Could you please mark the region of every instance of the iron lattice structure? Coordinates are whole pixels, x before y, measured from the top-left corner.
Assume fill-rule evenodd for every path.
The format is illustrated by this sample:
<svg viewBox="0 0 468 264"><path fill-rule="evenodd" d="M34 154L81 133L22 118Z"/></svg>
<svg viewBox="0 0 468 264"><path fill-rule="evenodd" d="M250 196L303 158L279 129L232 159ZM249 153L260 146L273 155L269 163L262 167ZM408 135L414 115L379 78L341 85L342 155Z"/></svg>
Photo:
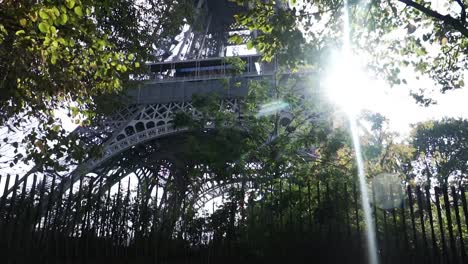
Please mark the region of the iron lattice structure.
<svg viewBox="0 0 468 264"><path fill-rule="evenodd" d="M234 184L238 184L242 180L233 178L228 182L221 182L202 176L196 179L187 180L187 167L195 164L186 164L185 136L191 133L187 127L174 127L174 119L177 113L184 113L195 119L201 118L202 114L194 106L192 99L194 95L205 95L215 93L219 95L218 110L236 115L241 119L243 99L248 93L248 83L252 80L266 80L271 82L276 73L276 63L261 62L259 55L240 56L236 58L245 65L239 70L225 56L227 47L231 45L227 39L234 33L241 34L247 42L251 33L233 26L233 15L247 9L229 1L199 0L194 3L196 16L193 23L187 31L181 33L183 39L168 61L149 64L150 73L139 87L128 92L125 105L113 114L93 126L77 128L75 132L82 136L89 137L88 141L101 142L102 154L99 158L89 159L78 167L56 187L65 191L73 187L75 183L80 182L86 177L92 177L94 192L102 195L129 175L135 175L138 180L138 195L145 193L150 194L156 190L164 191L164 197L155 197L161 208L182 207L181 201L189 200L194 207L199 209L204 207L208 201L221 196ZM213 129L214 125L208 121L203 129ZM174 218L179 219L181 214ZM175 222L170 225L174 227Z"/></svg>
<svg viewBox="0 0 468 264"><path fill-rule="evenodd" d="M191 101L183 101L181 102L160 103L144 105L130 105L121 110L108 120L104 122L104 126L113 128L112 136L104 143L103 154L101 158L88 161L86 165L87 169L91 171L109 159L137 145L143 144L148 141L162 137L166 137L178 133L185 132L189 128L174 128L174 117L176 113L183 112L188 114L194 118L200 118L201 114L193 105ZM227 98L219 102L219 111L227 111L240 114L240 106L241 100L236 98Z"/></svg>

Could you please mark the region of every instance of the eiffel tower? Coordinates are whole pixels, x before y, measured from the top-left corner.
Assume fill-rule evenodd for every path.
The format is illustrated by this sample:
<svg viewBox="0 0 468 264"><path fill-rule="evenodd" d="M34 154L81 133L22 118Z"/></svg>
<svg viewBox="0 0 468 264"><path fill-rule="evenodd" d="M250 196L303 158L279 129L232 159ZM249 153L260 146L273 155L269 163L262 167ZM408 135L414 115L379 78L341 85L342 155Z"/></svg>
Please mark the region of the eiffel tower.
<svg viewBox="0 0 468 264"><path fill-rule="evenodd" d="M93 140L102 141L102 156L88 160L79 166L61 183L64 190L68 189L87 175L93 175L96 189L99 181L103 187L97 192L104 193L130 174L137 175L140 192L148 193L160 188L164 190L177 182L180 186L172 189L175 193L166 193L167 208L181 206L181 201L189 197L202 208L209 199L221 195L224 186L213 186L209 183L200 183L201 188L187 188L191 183L184 180L187 162L184 158L188 127L174 127L174 118L177 113L184 112L196 118L201 115L192 102L194 96L216 93L219 97L219 110L234 113L241 119L242 115L241 107L243 99L248 93L248 81L253 80L273 80L277 67L275 61L269 63L261 61L259 54L245 55L238 55L236 50L240 44L230 44L229 39L233 34L241 35L244 45L255 33L242 28L235 28L234 15L248 9L228 0L194 0L195 14L194 24L175 38L170 47L164 47L165 61L148 64L149 73L138 87L128 92L125 106L92 128L86 127L78 127L74 132ZM228 59L233 57L242 62L243 67L234 74L235 66ZM213 128L211 124L206 124L206 129ZM278 8L283 8L282 4L278 3Z"/></svg>
<svg viewBox="0 0 468 264"><path fill-rule="evenodd" d="M117 201L122 200L119 210L127 211L122 203L129 203L131 188L137 188L136 195L142 208L133 223L134 241L156 234L166 234L166 240L170 240L178 220L183 217L185 204L192 204L196 211L204 208L213 198L220 197L236 184L241 184L245 179L233 177L223 181L214 180L204 175L194 178L188 178L187 169L200 164L191 164L187 156L188 135L193 132L187 127L175 126L174 121L177 113L185 113L196 119L202 115L192 100L195 96L217 93L217 109L236 115L240 123L243 118L242 107L244 99L248 93L248 83L254 79L276 84L277 62L263 62L259 54L239 55L235 52L239 44L232 45L228 39L234 34L240 35L245 43L256 34L243 28L236 28L233 16L248 9L228 0L195 0L195 23L174 38L171 45L164 47L165 61L148 63L149 72L137 88L128 91L123 106L99 123L76 128L74 132L101 146L102 154L96 158L90 158L75 168L70 174L58 179L56 173L48 181L49 187L45 187L45 179L40 186L36 183L35 167L21 179L15 179L14 185L5 193L0 204L0 212L5 197L12 193L13 202L22 183L24 198L29 176L34 175L30 196L34 205L35 192L39 192L39 202L37 211L31 212L39 223L25 221L25 226L32 223L32 229L40 230L41 235L31 241L45 242L46 230L60 231L66 241L75 236L85 237L86 232L93 233L94 239L109 238L128 231L115 230L106 223L106 213L96 216L110 205L111 189L116 189ZM151 203L158 215L149 223L148 207ZM129 179L127 183L127 198L122 198L122 186L124 178ZM212 122L207 122L202 129L208 131L216 130ZM209 142L211 133L202 134L202 141ZM79 200L86 197L86 207L82 207ZM231 58L243 65L240 69L236 66ZM138 180L130 184L130 176ZM73 205L71 199L77 198L77 203ZM118 241L118 246L128 242ZM291 118L285 112L284 119ZM51 220L51 210L55 218ZM277 8L284 8L279 3Z"/></svg>
<svg viewBox="0 0 468 264"><path fill-rule="evenodd" d="M240 108L240 103L247 93L247 82L253 79L270 78L276 73L276 64L261 62L258 54L237 56L238 44L231 44L228 39L234 34L240 35L244 45L255 33L242 28L235 28L234 15L245 11L249 8L228 0L194 0L194 22L164 47L159 48L165 61L146 64L149 72L137 89L128 91L124 107L117 109L114 114L104 119L100 123L85 127L79 127L73 132L85 137L90 141L99 142L103 150L102 157L89 159L74 170L69 178L64 179L65 189L67 189L83 175L90 173L105 174L102 166L108 167L122 156L126 156L126 151L149 144L161 138L166 138L186 132L188 128L179 128L175 129L173 124L174 114L182 111L190 114L195 117L199 114L192 103L192 96L216 93L221 96L220 109L232 111L241 115ZM233 77L233 65L226 60L233 57L239 58L246 66ZM8 195L24 181L25 177L17 182L7 191ZM160 156L172 153L170 149L159 149ZM122 177L116 177L108 183L109 188ZM36 166L25 175L30 175L38 171ZM232 83L241 83L240 87L232 88ZM277 3L278 8L282 7L283 3ZM226 79L230 79L230 83L226 86Z"/></svg>
<svg viewBox="0 0 468 264"><path fill-rule="evenodd" d="M242 6L228 0L194 0L194 23L178 35L165 47L161 47L164 61L148 63L148 73L138 87L127 92L124 105L99 123L76 128L74 132L91 142L98 143L103 151L100 157L87 159L56 185L56 194L65 192L79 182L80 188L85 180L101 195L118 184L129 175L136 175L140 192L149 194L156 189L162 189L165 193L166 207L176 206L169 201L171 197L181 203L182 199L190 198L200 209L210 200L223 194L230 185L214 186L211 181L197 183L199 187L192 187L195 183L182 180L187 178L184 174L188 165L185 158L187 141L186 136L191 131L186 127L174 127L174 119L177 113L185 113L197 119L201 114L193 104L192 97L217 93L219 100L219 111L227 111L237 115L240 121L243 117L241 104L248 92L248 83L252 80L266 80L273 84L277 73L277 62L263 62L259 54L239 55L237 50L257 33L235 26L234 15L248 10L249 6ZM21 179L17 180L7 193L11 193L37 171L35 167ZM230 43L229 38L236 33L243 41L242 45ZM229 59L235 58L242 63L242 69L237 69ZM277 8L286 8L282 2L278 0ZM214 129L213 124L207 123L205 129ZM181 186L174 188L168 188L176 182ZM285 119L292 118L286 113L281 113ZM170 189L176 193L166 193Z"/></svg>

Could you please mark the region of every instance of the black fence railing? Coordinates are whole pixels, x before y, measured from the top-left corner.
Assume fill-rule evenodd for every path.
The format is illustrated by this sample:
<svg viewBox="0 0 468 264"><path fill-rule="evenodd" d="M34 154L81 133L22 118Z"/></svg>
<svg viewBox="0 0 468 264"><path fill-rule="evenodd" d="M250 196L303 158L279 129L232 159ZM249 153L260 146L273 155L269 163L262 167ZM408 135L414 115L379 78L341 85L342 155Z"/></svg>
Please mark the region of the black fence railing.
<svg viewBox="0 0 468 264"><path fill-rule="evenodd" d="M2 263L119 263L360 263L366 263L365 226L360 204L359 191L355 184L335 181L302 181L289 178L277 179L252 186L237 184L226 195L222 205L208 214L195 212L185 196L168 200L159 191L144 193L139 185L119 183L117 189L104 191L102 182L82 178L74 187L67 190L61 189L56 176L45 180L34 175L10 194L0 198L0 252ZM468 217L465 187L430 187L408 186L404 189L373 193L373 213L380 263L467 263ZM0 178L8 188L18 177L7 176Z"/></svg>

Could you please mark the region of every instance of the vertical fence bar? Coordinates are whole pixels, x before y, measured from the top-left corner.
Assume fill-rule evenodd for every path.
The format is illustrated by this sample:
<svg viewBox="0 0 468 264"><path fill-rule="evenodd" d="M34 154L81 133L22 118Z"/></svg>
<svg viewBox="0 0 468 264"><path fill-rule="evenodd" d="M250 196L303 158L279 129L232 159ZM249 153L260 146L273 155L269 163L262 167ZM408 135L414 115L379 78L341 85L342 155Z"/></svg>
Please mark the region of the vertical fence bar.
<svg viewBox="0 0 468 264"><path fill-rule="evenodd" d="M139 251L140 253L139 246L140 246L139 241L139 222L140 224L139 217L139 212L141 196L141 191L140 182L138 179L137 186L136 198L134 206L133 231L133 235L134 251L135 256L140 256ZM170 246L166 246L167 249Z"/></svg>
<svg viewBox="0 0 468 264"><path fill-rule="evenodd" d="M13 249L15 256L19 253L22 254L18 250L21 246L20 241L22 240L24 227L23 225L25 225L26 207L25 202L27 186L29 175L26 175L24 180L23 182L22 189L18 205L18 209L16 211L16 217L13 228L13 235L12 239L14 240L13 243Z"/></svg>
<svg viewBox="0 0 468 264"><path fill-rule="evenodd" d="M99 185L98 189L96 193L95 202L94 217L92 227L95 236L97 239L100 235L99 230L100 232L100 224L102 220L100 217L101 209L101 205L104 201L100 198L103 196L102 189L103 191L103 178L99 178ZM94 242L98 242L97 240Z"/></svg>
<svg viewBox="0 0 468 264"><path fill-rule="evenodd" d="M358 250L358 258L361 259L362 255L362 246L361 231L360 227L359 210L359 205L358 201L357 192L356 182L354 180L353 185L353 193L355 208L355 218L357 233L357 238L358 244L357 242Z"/></svg>
<svg viewBox="0 0 468 264"><path fill-rule="evenodd" d="M307 184L308 203L308 227L307 229L309 233L311 231L312 223L312 212L311 201L312 197L311 196L311 192L310 179L308 179ZM281 212L281 207L280 210Z"/></svg>
<svg viewBox="0 0 468 264"><path fill-rule="evenodd" d="M43 211L44 205L44 198L46 186L46 178L47 177L43 176L40 191L39 197L39 201L35 211L34 223L32 232L33 242L32 241L33 245L35 251L40 251L42 245L41 240L40 231Z"/></svg>
<svg viewBox="0 0 468 264"><path fill-rule="evenodd" d="M72 230L71 235L74 239L72 255L75 259L80 257L79 247L80 243L79 242L80 230L78 226L79 224L78 218L82 217L81 216L81 207L83 186L84 178L84 174L81 174L79 182L79 187L75 203L75 210L76 210L73 217L72 226Z"/></svg>
<svg viewBox="0 0 468 264"><path fill-rule="evenodd" d="M281 177L280 176L279 183L279 198L278 205L280 214L279 215L279 229L282 230L283 230L283 195L283 181Z"/></svg>
<svg viewBox="0 0 468 264"><path fill-rule="evenodd" d="M322 213L320 209L321 209L322 204L321 203L321 195L320 184L320 180L317 180L316 188L317 190L317 208L320 210L317 210L318 215L316 215L316 219L318 219L318 233L320 237L322 234L322 225L321 216L320 214Z"/></svg>
<svg viewBox="0 0 468 264"><path fill-rule="evenodd" d="M407 192L410 209L411 227L412 225L413 240L414 250L416 254L415 256L413 253L413 258L414 258L419 254L419 250L417 238L417 233L415 221L414 208L413 198L412 193L411 186L408 185L407 188Z"/></svg>
<svg viewBox="0 0 468 264"><path fill-rule="evenodd" d="M12 246L14 234L13 233L13 228L15 224L15 219L11 219L15 213L17 209L16 202L17 193L17 189L19 186L18 181L19 183L19 176L18 173L15 177L14 187L11 198L8 208L5 222L7 231L6 235L7 247L7 254L11 256L13 252L12 251ZM14 222L10 224L11 220L13 220Z"/></svg>
<svg viewBox="0 0 468 264"><path fill-rule="evenodd" d="M432 247L431 256L432 261L430 262L436 262L439 258L437 242L436 235L435 236L434 221L432 211L432 206L430 198L431 197L430 192L430 188L427 184L425 187L426 201L428 212L430 226L431 232Z"/></svg>
<svg viewBox="0 0 468 264"><path fill-rule="evenodd" d="M468 230L468 208L465 193L465 188L462 186L459 187L460 191L460 196L462 204L463 214L464 212L465 226L466 230ZM461 250L466 250L466 248L465 248ZM464 254L466 255L466 251ZM466 259L466 256L465 257Z"/></svg>
<svg viewBox="0 0 468 264"><path fill-rule="evenodd" d="M128 208L130 204L131 183L131 179L132 178L128 177L127 190L126 197L124 203L124 209L123 214L122 225L124 229L124 239L126 247L125 253L125 257L128 257L129 239L128 230L129 232L128 223ZM154 250L156 251L156 255L158 254L158 250L155 246ZM157 201L156 199L156 203L155 207L157 212ZM158 260L156 256L155 262L158 263ZM158 191L157 189L156 194ZM159 181L159 180L160 179L156 180Z"/></svg>
<svg viewBox="0 0 468 264"><path fill-rule="evenodd" d="M159 251L158 246L158 225L158 219L159 215L158 208L159 184L159 175L156 175L156 179L155 188L156 188L154 200L153 205L154 209L153 210L152 236L152 240L151 247L154 251L153 255L153 259L157 264L158 262ZM124 202L126 208L127 204L129 195L130 187L130 178L129 181L127 188L127 197L126 197ZM126 211L124 211L124 219L126 219ZM243 213L243 217L245 217L245 213Z"/></svg>
<svg viewBox="0 0 468 264"><path fill-rule="evenodd" d="M117 191L117 195L115 198L113 207L112 226L112 235L114 243L112 244L116 244L113 248L113 255L117 257L119 253L120 252L116 251L120 245L119 240L119 225L120 213L121 185L121 181L120 179L117 185L118 190Z"/></svg>
<svg viewBox="0 0 468 264"><path fill-rule="evenodd" d="M449 255L445 239L445 234L443 222L442 213L442 208L441 208L439 195L441 194L441 190L438 186L434 188L435 192L435 199L436 203L437 211L438 222L441 239L442 249L442 256L446 263L449 263Z"/></svg>
<svg viewBox="0 0 468 264"><path fill-rule="evenodd" d="M378 214L376 201L376 197L375 184L371 184L372 196L373 213L375 229L375 237L377 244L380 248L378 250L380 249L380 254L382 255L387 253L382 253L382 244L380 240L378 221Z"/></svg>
<svg viewBox="0 0 468 264"><path fill-rule="evenodd" d="M62 228L64 236L67 238L63 245L64 249L65 260L66 259L71 258L71 241L70 237L72 232L72 228L69 216L71 210L73 198L74 181L71 181L71 183L68 191L68 195L64 212L64 215L63 220L65 224Z"/></svg>
<svg viewBox="0 0 468 264"><path fill-rule="evenodd" d="M6 203L6 199L8 195L8 191L10 179L11 175L7 173L6 180L0 203L0 214L1 214L4 208Z"/></svg>
<svg viewBox="0 0 468 264"><path fill-rule="evenodd" d="M59 249L63 246L63 239L66 239L66 236L61 235L57 230L59 229L60 222L63 218L62 213L62 199L64 191L64 184L60 184L58 198L57 196L55 215L52 226L51 232L55 242L55 249L54 249L56 257L58 258L63 251Z"/></svg>
<svg viewBox="0 0 468 264"><path fill-rule="evenodd" d="M330 212L325 212L325 215L330 217L331 216L333 215L332 208L332 204L330 196L329 183L327 179L325 187L326 203L325 209ZM332 219L329 219L325 222L327 222L328 227L327 234L328 232L328 237L330 237L332 232Z"/></svg>
<svg viewBox="0 0 468 264"><path fill-rule="evenodd" d="M461 221L459 209L459 205L457 192L454 186L451 186L451 190L452 194L454 207L456 220L458 233L459 237L460 247L462 262L463 263L467 263L466 252L466 251L464 243L463 232L461 224Z"/></svg>
<svg viewBox="0 0 468 264"><path fill-rule="evenodd" d="M27 213L25 219L25 223L23 226L23 232L22 230L23 236L23 240L19 242L22 246L23 247L19 249L24 251L28 254L32 254L30 246L32 241L30 234L31 234L29 229L34 229L34 223L32 218L33 216L34 204L35 194L36 192L37 176L35 173L33 176L33 181L29 195L26 211Z"/></svg>
<svg viewBox="0 0 468 264"><path fill-rule="evenodd" d="M103 247L103 252L105 257L110 257L108 243L110 243L109 233L108 218L109 205L111 201L110 191L110 186L107 186L107 195L106 200L104 203L104 207L102 211L101 222L101 237L102 237L104 241Z"/></svg>
<svg viewBox="0 0 468 264"><path fill-rule="evenodd" d="M14 187L8 208L6 216L6 221L8 224L11 217L14 212L16 204L17 189L19 186L18 182L19 180L19 176L18 173L15 177Z"/></svg>
<svg viewBox="0 0 468 264"><path fill-rule="evenodd" d="M394 248L394 255L396 255L399 251L399 242L400 238L397 221L396 208L394 190L391 184L389 187L391 203L392 207L391 208L392 220L393 224ZM392 260L395 259L396 256L392 256Z"/></svg>
<svg viewBox="0 0 468 264"><path fill-rule="evenodd" d="M457 263L457 250L454 236L453 232L452 221L450 206L450 203L448 193L448 187L444 184L443 189L444 203L446 215L448 231L449 231L450 246L451 250L452 259L453 263Z"/></svg>
<svg viewBox="0 0 468 264"><path fill-rule="evenodd" d="M81 230L82 244L82 256L86 261L89 257L89 253L90 233L90 227L89 229L91 214L92 204L91 199L92 201L92 193L93 189L94 181L95 180L91 179L88 184L88 192L86 198L86 206L84 210L83 215Z"/></svg>
<svg viewBox="0 0 468 264"><path fill-rule="evenodd" d="M100 239L99 234L100 229L99 231L100 224L102 220L100 217L101 215L101 205L104 201L100 198L103 196L103 181L104 181L102 177L98 178L100 179L95 179L99 181L99 186L95 195L93 203L94 205L94 210L93 214L92 227L91 226L93 238L90 243L90 248L92 251L92 256L98 260L103 258L102 257L101 250L100 246L102 245L102 239Z"/></svg>
<svg viewBox="0 0 468 264"><path fill-rule="evenodd" d="M50 189L46 202L45 206L44 219L40 237L42 243L45 243L44 252L45 255L47 256L49 252L50 248L49 247L49 218L51 217L51 213L53 205L53 197L55 194L55 185L56 175L54 172L52 179L50 187ZM46 182L46 175L44 175L44 179Z"/></svg>
<svg viewBox="0 0 468 264"><path fill-rule="evenodd" d="M403 192L404 192L402 188L399 188L398 191L399 197L402 197L403 199L401 206L401 227L404 238L403 254L399 254L401 255L400 261L406 261L407 259L408 254L409 250L409 241L407 229L407 224L405 208L405 201Z"/></svg>
<svg viewBox="0 0 468 264"><path fill-rule="evenodd" d="M0 202L0 221L1 219L0 226L0 237L5 238L8 227L7 224L7 215L6 200L8 195L8 191L11 174L7 174L3 193ZM3 238L1 242L0 240L0 247L8 248L7 247L7 242ZM8 252L6 249L5 255L7 256Z"/></svg>
<svg viewBox="0 0 468 264"><path fill-rule="evenodd" d="M463 213L464 211L465 224L465 228L468 229L468 207L466 198L465 193L465 188L462 186L460 186L460 195L462 203Z"/></svg>
<svg viewBox="0 0 468 264"><path fill-rule="evenodd" d="M298 207L299 217L299 232L302 233L303 231L303 219L302 214L303 210L302 197L302 182L298 182L298 195L299 195L298 199L299 199L298 203L299 209ZM273 219L273 217L269 218L272 219Z"/></svg>
<svg viewBox="0 0 468 264"><path fill-rule="evenodd" d="M351 235L351 221L349 211L349 207L348 192L348 188L346 183L344 183L344 195L345 199L344 204L345 211L346 217L345 215L347 230L347 235L349 239Z"/></svg>
<svg viewBox="0 0 468 264"><path fill-rule="evenodd" d="M51 254L52 256L51 251L53 248L51 249L51 245L54 238L52 233L51 235L50 221L53 216L53 215L55 192L55 187L57 174L55 172L53 175L49 193L47 201L45 214L44 219L44 224L43 228L41 232L41 240L45 243L44 250L44 256L46 260Z"/></svg>
<svg viewBox="0 0 468 264"><path fill-rule="evenodd" d="M425 262L431 261L428 258L428 247L426 231L425 225L424 214L424 209L421 190L419 186L417 186L416 189L416 193L418 206L420 219L421 228L422 234L422 238L424 257Z"/></svg>
<svg viewBox="0 0 468 264"><path fill-rule="evenodd" d="M288 225L289 232L290 232L294 229L292 209L292 202L293 198L292 193L292 181L291 177L292 176L288 177L288 193L289 191L288 198L288 212L289 216ZM262 207L262 211L261 209L262 215L263 218L263 204ZM262 190L260 186L260 193L261 191ZM263 199L263 194L262 196L262 201Z"/></svg>
<svg viewBox="0 0 468 264"><path fill-rule="evenodd" d="M104 205L101 211L100 224L100 238L101 236L103 242L101 250L102 254L103 252L104 257L109 257L109 253L107 245L108 242L109 244L109 238L107 237L108 233L108 228L107 224L108 218L108 206L110 202L110 186L106 186L107 190L107 193L106 198L104 202Z"/></svg>
<svg viewBox="0 0 468 264"><path fill-rule="evenodd" d="M388 263L390 260L390 255L391 249L390 251L389 235L388 228L387 213L388 215L387 209L382 210L382 211L384 230L383 228L384 244L385 244L384 249L385 258L387 261Z"/></svg>

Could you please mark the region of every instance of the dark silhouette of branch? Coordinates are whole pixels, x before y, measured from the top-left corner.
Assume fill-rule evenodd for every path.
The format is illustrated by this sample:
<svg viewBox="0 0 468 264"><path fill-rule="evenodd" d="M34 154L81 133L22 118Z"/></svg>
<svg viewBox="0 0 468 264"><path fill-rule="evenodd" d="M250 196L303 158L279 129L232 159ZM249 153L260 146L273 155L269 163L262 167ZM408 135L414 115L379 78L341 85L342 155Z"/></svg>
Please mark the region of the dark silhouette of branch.
<svg viewBox="0 0 468 264"><path fill-rule="evenodd" d="M397 0L418 10L431 17L439 20L444 22L447 25L452 27L456 30L458 31L464 36L468 38L468 29L464 26L466 19L466 17L462 24L462 22L456 19L449 15L443 15L433 10L422 5L411 0ZM456 0L459 1L461 0Z"/></svg>
<svg viewBox="0 0 468 264"><path fill-rule="evenodd" d="M464 4L463 4L461 0L456 0L456 2L460 5L461 9L461 15L460 19L463 26L464 25L466 24L466 8Z"/></svg>

